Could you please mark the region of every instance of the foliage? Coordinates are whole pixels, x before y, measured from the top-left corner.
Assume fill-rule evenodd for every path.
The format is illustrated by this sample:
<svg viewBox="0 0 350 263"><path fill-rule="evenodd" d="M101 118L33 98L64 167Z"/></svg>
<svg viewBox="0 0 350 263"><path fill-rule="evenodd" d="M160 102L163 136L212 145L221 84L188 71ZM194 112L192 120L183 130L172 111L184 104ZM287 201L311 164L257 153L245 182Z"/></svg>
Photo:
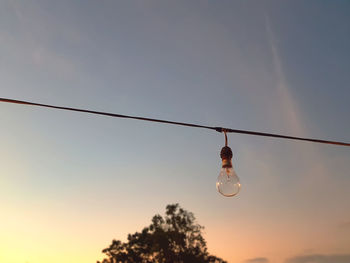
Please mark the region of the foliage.
<svg viewBox="0 0 350 263"><path fill-rule="evenodd" d="M108 257L102 261L96 263L185 263L189 262L194 263L227 263L221 259L211 255L207 251L206 243L202 235L203 227L196 223L194 214L183 209L177 204L173 204L166 207L166 214L164 218L158 214L154 216L151 224L140 232L128 235L128 241L124 243L118 240L113 240L111 245L102 251Z"/></svg>

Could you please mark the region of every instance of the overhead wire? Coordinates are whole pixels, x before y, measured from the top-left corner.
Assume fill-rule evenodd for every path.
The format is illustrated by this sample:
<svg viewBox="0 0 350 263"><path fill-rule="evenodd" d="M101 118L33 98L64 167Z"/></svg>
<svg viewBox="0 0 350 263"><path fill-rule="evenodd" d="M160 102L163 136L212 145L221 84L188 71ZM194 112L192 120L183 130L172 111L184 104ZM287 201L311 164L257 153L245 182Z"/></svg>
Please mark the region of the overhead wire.
<svg viewBox="0 0 350 263"><path fill-rule="evenodd" d="M218 132L243 134L250 135L268 137L293 140L304 141L318 143L327 144L350 147L350 143L343 142L337 141L326 140L311 138L306 138L272 133L268 133L256 131L245 130L226 128L222 127L208 126L190 123L180 122L144 117L136 116L132 116L120 114L112 113L83 109L45 104L27 101L18 100L5 98L0 98L0 102L16 104L20 104L29 106L33 106L64 110L71 111L100 115L119 118L132 119L153 122L175 125L197 128L200 128L214 130Z"/></svg>

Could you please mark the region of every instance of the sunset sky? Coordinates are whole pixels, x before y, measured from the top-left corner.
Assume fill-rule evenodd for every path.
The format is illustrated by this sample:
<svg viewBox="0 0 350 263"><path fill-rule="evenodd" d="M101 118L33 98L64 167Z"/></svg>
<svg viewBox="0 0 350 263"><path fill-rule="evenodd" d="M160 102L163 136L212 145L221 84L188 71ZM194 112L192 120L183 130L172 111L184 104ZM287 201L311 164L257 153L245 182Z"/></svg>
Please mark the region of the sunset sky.
<svg viewBox="0 0 350 263"><path fill-rule="evenodd" d="M232 134L227 138L234 154L233 164L243 186L238 197L224 198L216 191L215 182L220 170L220 150L224 143L224 135L214 131L120 119L63 111L0 103L0 263L93 263L104 258L101 252L114 239L126 240L127 234L142 230L156 213L164 214L166 204L177 203L195 215L199 223L205 227L204 235L210 252L232 263L350 263L350 148ZM311 0L307 1L235 1L165 0L91 1L0 0L0 97L72 107L209 125L350 142L350 1Z"/></svg>

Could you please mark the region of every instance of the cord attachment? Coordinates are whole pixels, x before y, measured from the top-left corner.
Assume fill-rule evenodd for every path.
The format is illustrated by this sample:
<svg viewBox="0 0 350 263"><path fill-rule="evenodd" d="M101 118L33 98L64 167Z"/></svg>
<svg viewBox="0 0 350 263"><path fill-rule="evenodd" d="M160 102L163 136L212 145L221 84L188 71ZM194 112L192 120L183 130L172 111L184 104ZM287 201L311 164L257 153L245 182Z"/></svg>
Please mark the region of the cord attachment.
<svg viewBox="0 0 350 263"><path fill-rule="evenodd" d="M233 154L231 148L227 146L227 137L226 130L223 130L225 137L225 146L221 149L220 156L222 160L222 168L231 168L232 166L232 160Z"/></svg>
<svg viewBox="0 0 350 263"><path fill-rule="evenodd" d="M233 154L231 148L227 146L226 146L221 149L220 156L222 160L222 168L231 168L232 166L232 160Z"/></svg>

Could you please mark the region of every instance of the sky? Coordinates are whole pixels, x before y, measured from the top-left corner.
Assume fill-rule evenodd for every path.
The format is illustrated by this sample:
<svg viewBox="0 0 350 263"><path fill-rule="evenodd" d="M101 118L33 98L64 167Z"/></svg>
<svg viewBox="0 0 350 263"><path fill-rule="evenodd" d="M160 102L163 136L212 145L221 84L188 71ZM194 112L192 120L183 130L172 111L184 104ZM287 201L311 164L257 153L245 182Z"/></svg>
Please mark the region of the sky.
<svg viewBox="0 0 350 263"><path fill-rule="evenodd" d="M214 131L144 122L0 103L0 263L88 263L103 259L102 251L114 239L126 240L128 233L133 233L150 224L153 215L164 212L167 204L177 203L195 215L199 224L205 226L204 236L210 252L232 263L350 263L350 149L343 147L233 134L229 135L228 142L234 153L233 164L243 186L239 195L232 198L224 198L216 191L215 182L220 170L220 150L224 143L224 135ZM218 126L349 142L350 87L350 3L346 1L291 1L203 1L195 0L85 1L1 0L0 5L0 97L102 111Z"/></svg>

